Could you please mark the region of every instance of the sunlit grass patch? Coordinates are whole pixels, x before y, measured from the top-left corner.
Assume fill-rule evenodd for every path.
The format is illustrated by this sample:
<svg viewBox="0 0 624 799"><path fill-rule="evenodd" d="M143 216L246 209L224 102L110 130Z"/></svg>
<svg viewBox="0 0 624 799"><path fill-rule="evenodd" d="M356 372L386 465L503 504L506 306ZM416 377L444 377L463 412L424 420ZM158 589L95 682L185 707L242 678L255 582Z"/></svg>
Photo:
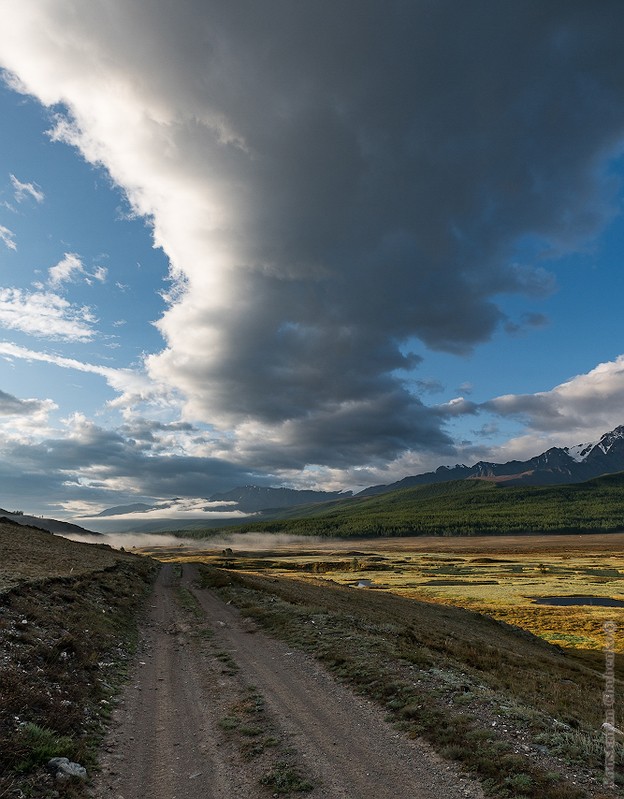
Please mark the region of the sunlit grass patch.
<svg viewBox="0 0 624 799"><path fill-rule="evenodd" d="M554 632L549 633L544 633L542 637L551 642L564 646L579 648L596 648L596 642L594 639L584 636Z"/></svg>

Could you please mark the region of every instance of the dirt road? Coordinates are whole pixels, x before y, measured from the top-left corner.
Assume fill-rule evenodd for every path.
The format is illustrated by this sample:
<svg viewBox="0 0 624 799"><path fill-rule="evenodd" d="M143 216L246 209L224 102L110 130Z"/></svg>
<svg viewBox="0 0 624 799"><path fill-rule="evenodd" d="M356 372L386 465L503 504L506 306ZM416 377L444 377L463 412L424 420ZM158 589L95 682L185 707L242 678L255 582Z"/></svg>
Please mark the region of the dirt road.
<svg viewBox="0 0 624 799"><path fill-rule="evenodd" d="M194 567L186 565L179 588L171 565L163 567L155 587L150 612L144 628L135 673L116 712L101 760L102 772L94 778L93 799L236 799L284 795L288 774L296 772L307 785L309 797L397 799L482 799L481 789L439 758L423 742L407 740L384 720L383 711L339 684L313 660L264 635L211 592L193 588ZM191 590L198 604L193 617L179 604L179 595Z"/></svg>

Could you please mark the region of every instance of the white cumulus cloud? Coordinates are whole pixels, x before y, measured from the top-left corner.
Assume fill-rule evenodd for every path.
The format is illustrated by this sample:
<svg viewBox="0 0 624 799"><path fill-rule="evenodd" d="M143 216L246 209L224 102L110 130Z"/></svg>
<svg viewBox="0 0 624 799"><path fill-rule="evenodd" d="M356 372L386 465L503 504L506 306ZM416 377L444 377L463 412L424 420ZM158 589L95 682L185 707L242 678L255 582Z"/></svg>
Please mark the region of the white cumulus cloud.
<svg viewBox="0 0 624 799"><path fill-rule="evenodd" d="M72 305L69 301L53 292L40 291L30 292L15 288L0 288L0 327L20 331L37 337L73 341L86 341L92 339L94 335L93 324L97 321L89 308Z"/></svg>
<svg viewBox="0 0 624 799"><path fill-rule="evenodd" d="M49 434L48 421L50 413L59 407L50 399L21 399L0 390L0 436L4 446L21 446L38 439L39 440Z"/></svg>
<svg viewBox="0 0 624 799"><path fill-rule="evenodd" d="M501 396L485 403L481 407L500 416L519 419L535 434L550 435L552 439L566 444L575 443L578 436L593 438L624 423L624 354L612 361L602 363L587 373L575 376L550 390L531 394L513 394Z"/></svg>
<svg viewBox="0 0 624 799"><path fill-rule="evenodd" d="M24 399L20 399L3 391L0 391L0 416L6 417L25 416L30 416L34 414L38 414L43 411L47 412L56 406L50 400Z"/></svg>
<svg viewBox="0 0 624 799"><path fill-rule="evenodd" d="M51 286L58 287L64 283L73 281L84 274L85 270L82 261L78 255L74 253L65 253L62 260L48 270L48 279Z"/></svg>

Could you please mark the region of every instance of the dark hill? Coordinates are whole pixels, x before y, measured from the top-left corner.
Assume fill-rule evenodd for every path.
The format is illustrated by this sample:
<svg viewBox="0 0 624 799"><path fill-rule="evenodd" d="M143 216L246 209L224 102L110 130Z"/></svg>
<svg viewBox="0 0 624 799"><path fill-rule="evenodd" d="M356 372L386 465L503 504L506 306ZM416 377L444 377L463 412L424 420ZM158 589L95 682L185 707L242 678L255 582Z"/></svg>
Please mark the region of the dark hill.
<svg viewBox="0 0 624 799"><path fill-rule="evenodd" d="M32 516L21 513L8 512L0 509L0 513L6 520L20 525L32 527L42 530L57 534L85 534L94 535L95 533L77 525L67 522L42 517Z"/></svg>

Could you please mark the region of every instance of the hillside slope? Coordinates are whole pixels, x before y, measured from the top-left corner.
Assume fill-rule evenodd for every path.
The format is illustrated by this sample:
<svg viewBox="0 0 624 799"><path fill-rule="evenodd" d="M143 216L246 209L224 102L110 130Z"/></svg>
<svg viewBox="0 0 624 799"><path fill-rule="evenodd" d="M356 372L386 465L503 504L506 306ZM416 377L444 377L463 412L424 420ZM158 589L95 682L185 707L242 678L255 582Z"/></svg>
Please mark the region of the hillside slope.
<svg viewBox="0 0 624 799"><path fill-rule="evenodd" d="M359 497L284 511L270 520L259 520L227 530L239 532L259 531L331 536L469 535L508 533L558 533L610 531L624 529L624 472L573 485L510 487L482 480L465 480L406 489L370 497ZM214 534L214 530L192 531L197 537Z"/></svg>
<svg viewBox="0 0 624 799"><path fill-rule="evenodd" d="M107 546L79 543L54 535L41 529L0 519L0 551L2 555L0 562L0 594L10 588L23 583L71 576L73 577L110 568L120 562L135 557L113 550Z"/></svg>
<svg viewBox="0 0 624 799"><path fill-rule="evenodd" d="M0 508L0 518L23 526L35 528L62 535L67 534L83 534L87 533L93 535L93 532L83 527L69 522L37 516L28 515L21 512L11 512Z"/></svg>

